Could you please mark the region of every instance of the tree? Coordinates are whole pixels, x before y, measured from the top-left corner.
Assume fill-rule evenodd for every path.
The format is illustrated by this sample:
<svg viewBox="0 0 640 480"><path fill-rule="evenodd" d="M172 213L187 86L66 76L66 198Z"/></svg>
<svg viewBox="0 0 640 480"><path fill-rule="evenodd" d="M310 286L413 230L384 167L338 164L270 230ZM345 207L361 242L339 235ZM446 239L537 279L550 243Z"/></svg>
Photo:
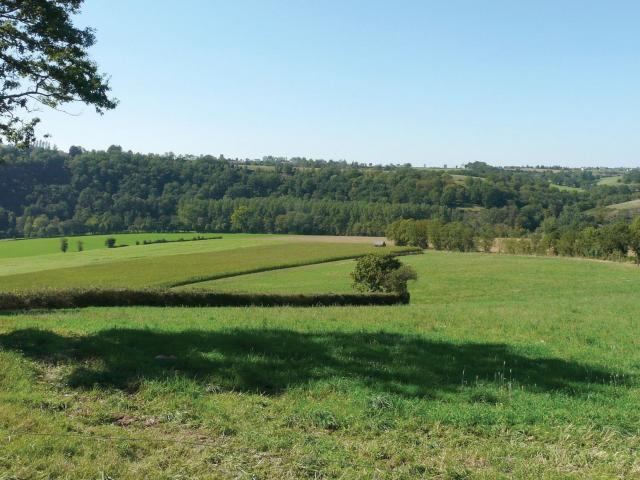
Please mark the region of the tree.
<svg viewBox="0 0 640 480"><path fill-rule="evenodd" d="M231 222L231 227L233 231L241 232L245 232L248 228L249 219L250 213L248 207L243 205L236 208L233 212L230 218Z"/></svg>
<svg viewBox="0 0 640 480"><path fill-rule="evenodd" d="M635 255L635 260L637 265L640 266L640 217L636 217L630 226L630 232L629 241L630 247L633 251Z"/></svg>
<svg viewBox="0 0 640 480"><path fill-rule="evenodd" d="M490 253L494 245L495 241L495 232L491 226L486 225L481 228L480 232L479 241L480 246L483 252Z"/></svg>
<svg viewBox="0 0 640 480"><path fill-rule="evenodd" d="M354 270L351 274L353 281L353 287L361 291L376 292L394 292L402 294L407 294L407 281L416 279L417 275L411 267L402 264L399 259L391 254L368 254L358 259Z"/></svg>
<svg viewBox="0 0 640 480"><path fill-rule="evenodd" d="M60 250L64 253L66 253L68 249L69 245L68 240L67 238L61 238L60 241Z"/></svg>
<svg viewBox="0 0 640 480"><path fill-rule="evenodd" d="M607 225L600 229L600 241L602 246L603 254L606 256L623 257L627 256L630 243L630 230L627 224L621 222L613 224Z"/></svg>
<svg viewBox="0 0 640 480"><path fill-rule="evenodd" d="M83 0L3 0L0 4L0 139L19 145L30 145L35 139L34 129L39 122L38 117L25 119L20 116L20 112L29 114L39 105L55 108L67 103L77 101L94 106L98 113L115 108L118 101L109 97L110 88L106 77L98 71L97 65L89 57L88 50L95 42L94 31L89 28L79 28L73 24L72 16L78 13Z"/></svg>

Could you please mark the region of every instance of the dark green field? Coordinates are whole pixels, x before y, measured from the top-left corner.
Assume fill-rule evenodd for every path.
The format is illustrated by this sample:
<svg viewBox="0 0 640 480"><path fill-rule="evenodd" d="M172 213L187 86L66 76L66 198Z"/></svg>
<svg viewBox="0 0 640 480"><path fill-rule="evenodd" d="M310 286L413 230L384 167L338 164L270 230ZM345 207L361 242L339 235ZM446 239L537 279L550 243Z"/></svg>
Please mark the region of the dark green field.
<svg viewBox="0 0 640 480"><path fill-rule="evenodd" d="M640 476L640 339L638 325L640 269L627 265L566 259L431 252L402 258L418 271L419 280L411 286L411 305L388 307L265 308L106 308L0 315L0 478L628 478ZM350 260L215 280L200 287L236 291L349 291Z"/></svg>

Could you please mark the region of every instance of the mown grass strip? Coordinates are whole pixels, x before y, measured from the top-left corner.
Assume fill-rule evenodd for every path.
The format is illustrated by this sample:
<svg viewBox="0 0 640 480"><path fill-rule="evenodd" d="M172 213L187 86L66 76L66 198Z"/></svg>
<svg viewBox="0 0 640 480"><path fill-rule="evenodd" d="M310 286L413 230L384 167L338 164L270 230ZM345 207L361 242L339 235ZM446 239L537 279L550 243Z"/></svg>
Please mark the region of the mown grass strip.
<svg viewBox="0 0 640 480"><path fill-rule="evenodd" d="M370 294L297 294L222 293L199 290L195 291L180 291L161 289L136 290L130 289L70 289L68 290L49 290L0 293L0 311L19 311L39 309L61 309L95 307L116 307L139 306L170 307L218 307L251 306L273 307L278 306L314 307L321 306L344 306L391 305L409 302L409 295L380 293Z"/></svg>

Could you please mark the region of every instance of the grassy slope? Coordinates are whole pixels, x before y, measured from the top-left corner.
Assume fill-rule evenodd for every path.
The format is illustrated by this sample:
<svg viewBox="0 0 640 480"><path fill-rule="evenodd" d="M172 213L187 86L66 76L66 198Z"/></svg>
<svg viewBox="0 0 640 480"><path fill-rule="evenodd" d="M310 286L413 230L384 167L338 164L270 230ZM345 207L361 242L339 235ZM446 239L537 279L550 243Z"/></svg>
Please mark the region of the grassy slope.
<svg viewBox="0 0 640 480"><path fill-rule="evenodd" d="M635 199L637 200L633 200L621 203L609 205L604 208L618 211L635 210L640 209L640 199Z"/></svg>
<svg viewBox="0 0 640 480"><path fill-rule="evenodd" d="M40 271L11 275L0 276L0 290L17 290L47 288L98 287L129 287L133 288L170 286L198 281L202 279L287 266L314 263L335 259L352 257L376 250L372 245L339 243L300 243L266 245L218 251L177 255L151 256L121 261Z"/></svg>
<svg viewBox="0 0 640 480"><path fill-rule="evenodd" d="M16 476L112 477L281 478L321 477L464 478L634 477L640 474L637 452L640 447L640 344L637 319L639 270L628 266L587 261L429 252L425 255L406 258L420 273L409 306L374 308L270 309L248 308L202 309L97 309L0 317L0 432L75 433L118 437L106 440L77 437L4 436L0 453L0 470ZM324 271L318 284L332 288L345 282ZM313 268L349 271L348 261ZM275 283L301 269L269 273ZM295 287L295 274L282 282L286 289ZM175 355L175 360L154 361L158 354ZM256 285L255 274L244 285Z"/></svg>
<svg viewBox="0 0 640 480"><path fill-rule="evenodd" d="M263 235L226 234L222 239L201 241L133 246L122 248L108 249L104 247L88 251L47 254L32 256L20 256L21 252L17 252L13 249L11 241L0 241L0 276L4 276L45 270L101 264L160 256L223 251L243 247L250 247L264 245L274 245L287 243L286 237ZM43 240L51 241L53 239L34 239L22 241L27 246L31 244L37 245ZM10 255L20 255L15 257Z"/></svg>
<svg viewBox="0 0 640 480"><path fill-rule="evenodd" d="M602 177L602 178L598 180L597 184L600 185L620 185L622 181L623 177L623 175L615 175L617 176Z"/></svg>
<svg viewBox="0 0 640 480"><path fill-rule="evenodd" d="M100 235L76 236L65 237L69 242L69 252L77 252L77 242L82 240L84 250L87 251L99 249L105 249L105 240L108 238L115 238L118 245L135 245L136 241L164 239L171 240L176 240L181 238L188 239L198 236L203 236L208 237L217 236L214 234L201 234L193 233L143 233ZM41 255L60 253L60 238L40 238L36 239L0 240L0 259L7 258L27 257Z"/></svg>

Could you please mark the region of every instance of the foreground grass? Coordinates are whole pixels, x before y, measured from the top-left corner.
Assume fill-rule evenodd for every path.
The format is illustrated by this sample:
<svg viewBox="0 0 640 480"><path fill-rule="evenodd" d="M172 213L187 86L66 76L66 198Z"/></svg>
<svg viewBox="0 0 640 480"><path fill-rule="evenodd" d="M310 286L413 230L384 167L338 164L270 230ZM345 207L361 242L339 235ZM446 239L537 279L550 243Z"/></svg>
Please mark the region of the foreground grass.
<svg viewBox="0 0 640 480"><path fill-rule="evenodd" d="M639 476L640 420L640 344L637 319L639 270L628 266L573 260L429 252L425 255L403 258L417 269L421 279L413 286L411 306L348 308L100 309L0 316L0 471L9 478L366 478L631 478ZM348 262L309 267L347 269ZM305 269L269 273L274 278Z"/></svg>
<svg viewBox="0 0 640 480"><path fill-rule="evenodd" d="M168 287L187 284L213 278L249 272L355 257L376 250L372 245L340 243L297 243L285 242L284 244L266 245L190 254L154 255L114 262L93 264L79 267L58 268L19 274L0 276L0 290L18 290L52 288L113 287L131 288L154 287ZM387 251L399 251L403 248L389 247ZM212 240L208 242L217 242L221 240Z"/></svg>

